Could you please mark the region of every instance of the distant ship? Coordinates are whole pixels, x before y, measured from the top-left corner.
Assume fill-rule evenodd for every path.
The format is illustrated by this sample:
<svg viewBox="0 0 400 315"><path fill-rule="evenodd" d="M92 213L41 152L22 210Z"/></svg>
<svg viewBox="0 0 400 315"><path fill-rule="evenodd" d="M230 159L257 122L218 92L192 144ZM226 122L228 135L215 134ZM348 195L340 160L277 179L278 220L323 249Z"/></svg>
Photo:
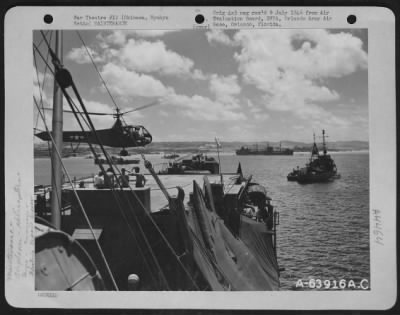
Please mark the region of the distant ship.
<svg viewBox="0 0 400 315"><path fill-rule="evenodd" d="M164 154L163 158L166 159L174 159L179 157L179 155L175 153L171 153L173 154Z"/></svg>
<svg viewBox="0 0 400 315"><path fill-rule="evenodd" d="M112 155L111 157L111 161L116 164L139 164L141 159L133 157L129 156L118 156ZM95 164L103 164L108 163L107 159L103 156L100 156L94 159Z"/></svg>
<svg viewBox="0 0 400 315"><path fill-rule="evenodd" d="M242 146L239 150L236 150L236 155L293 155L293 150L288 148L283 148L282 150L281 143L278 149L268 145L264 148L260 150L257 144L254 149L247 147Z"/></svg>
<svg viewBox="0 0 400 315"><path fill-rule="evenodd" d="M335 163L331 156L327 154L327 151L325 139L325 130L322 130L323 144L323 154L320 154L317 146L315 140L315 134L314 137L314 142L309 163L303 168L298 167L291 172L287 176L288 181L296 181L300 183L328 182L341 176L337 173L337 168Z"/></svg>
<svg viewBox="0 0 400 315"><path fill-rule="evenodd" d="M159 174L188 174L199 173L203 172L207 174L219 174L219 163L214 157L209 157L203 153L199 153L194 155L188 159L183 158L173 161L169 163L167 168L159 172Z"/></svg>

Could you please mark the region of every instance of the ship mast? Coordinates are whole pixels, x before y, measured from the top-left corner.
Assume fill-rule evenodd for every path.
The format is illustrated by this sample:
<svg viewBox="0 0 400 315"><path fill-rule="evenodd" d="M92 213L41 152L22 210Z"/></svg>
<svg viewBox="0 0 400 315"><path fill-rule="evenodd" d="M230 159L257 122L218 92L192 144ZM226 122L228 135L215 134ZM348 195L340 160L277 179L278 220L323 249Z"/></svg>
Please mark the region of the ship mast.
<svg viewBox="0 0 400 315"><path fill-rule="evenodd" d="M313 142L314 140L313 146L311 151L310 162L311 163L313 159L314 156L319 156L318 148L316 144L316 141L315 132L313 132Z"/></svg>
<svg viewBox="0 0 400 315"><path fill-rule="evenodd" d="M57 229L61 229L61 205L62 183L62 164L61 157L58 156L57 151L62 153L63 145L63 95L61 89L54 78L53 97L53 105L52 128L52 134L54 141L52 145L51 161L52 167L52 173L51 208L51 222ZM55 38L55 53L62 65L62 31L56 31Z"/></svg>
<svg viewBox="0 0 400 315"><path fill-rule="evenodd" d="M325 130L322 130L323 146L323 152L325 156L327 153L325 138Z"/></svg>

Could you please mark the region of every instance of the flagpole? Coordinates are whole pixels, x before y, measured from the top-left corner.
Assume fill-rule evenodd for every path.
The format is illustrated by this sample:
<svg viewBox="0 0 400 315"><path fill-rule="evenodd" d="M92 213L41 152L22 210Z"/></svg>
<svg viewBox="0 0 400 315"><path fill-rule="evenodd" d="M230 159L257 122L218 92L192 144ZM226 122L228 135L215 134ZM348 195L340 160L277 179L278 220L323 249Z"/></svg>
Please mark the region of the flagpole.
<svg viewBox="0 0 400 315"><path fill-rule="evenodd" d="M218 161L219 165L219 171L221 183L223 186L223 176L221 170L220 154L219 152L220 144L216 136L215 139L217 146Z"/></svg>

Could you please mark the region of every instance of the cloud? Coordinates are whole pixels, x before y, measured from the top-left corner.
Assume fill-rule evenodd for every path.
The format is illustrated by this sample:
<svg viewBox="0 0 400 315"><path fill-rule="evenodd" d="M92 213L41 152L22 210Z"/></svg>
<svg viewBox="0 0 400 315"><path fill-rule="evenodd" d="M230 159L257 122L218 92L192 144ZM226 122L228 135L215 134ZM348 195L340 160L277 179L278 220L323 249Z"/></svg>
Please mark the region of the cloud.
<svg viewBox="0 0 400 315"><path fill-rule="evenodd" d="M139 73L111 63L104 66L101 72L104 79L108 82L108 86L112 93L125 98L141 96L142 97L159 97L161 104L179 108L179 112L188 118L195 120L208 120L212 121L219 120L239 120L246 119L245 114L236 111L238 107L237 100L232 96L240 93L240 88L236 82L237 76L220 77L216 75L212 77L212 89L216 96L216 101L207 97L198 95L190 96L175 93L174 89L170 87L164 86L162 82L149 75Z"/></svg>
<svg viewBox="0 0 400 315"><path fill-rule="evenodd" d="M133 32L140 37L160 37L165 35L166 34L179 31L180 30L137 30Z"/></svg>
<svg viewBox="0 0 400 315"><path fill-rule="evenodd" d="M231 140L238 141L253 141L256 139L260 139L260 132L257 130L253 128L253 126L247 124L245 125L233 125L227 128L227 133L228 137L227 137L226 141L233 141ZM230 135L234 135L234 139L230 138L233 137ZM224 140L225 136L220 138Z"/></svg>
<svg viewBox="0 0 400 315"><path fill-rule="evenodd" d="M73 48L67 53L66 58L74 61L79 64L91 63L91 60L87 50L88 50L91 56L95 63L99 63L104 61L104 58L97 53L96 51L89 47L87 47L87 49L83 46L82 46L78 48Z"/></svg>
<svg viewBox="0 0 400 315"><path fill-rule="evenodd" d="M36 71L35 67L34 69L33 67L33 81L34 85L39 85L39 81L41 86L42 86L44 81L46 84L53 83L53 78L52 74L47 71L48 72L44 73L40 71Z"/></svg>
<svg viewBox="0 0 400 315"><path fill-rule="evenodd" d="M164 110L159 110L158 112L160 116L167 117L169 117L170 116L168 112Z"/></svg>
<svg viewBox="0 0 400 315"><path fill-rule="evenodd" d="M218 43L226 45L232 46L236 45L236 42L231 39L223 30L213 29L215 30L213 30L206 32L206 36L209 43Z"/></svg>
<svg viewBox="0 0 400 315"><path fill-rule="evenodd" d="M48 73L45 74L39 71L38 72L34 71L33 76L33 97L34 97L40 106L41 101L46 108L51 103L51 99L49 95L50 90L52 90L53 86L53 76Z"/></svg>
<svg viewBox="0 0 400 315"><path fill-rule="evenodd" d="M190 59L175 52L167 48L164 42L159 39L155 41L149 41L140 37L157 37L173 31L169 30L137 30L135 31L115 31L107 35L101 33L97 35L101 52L101 56L97 55L99 61L112 62L128 68L130 70L146 73L158 73L164 75L188 77L198 80L204 80L208 78L200 70L194 68L194 62ZM86 57L81 57L80 51L75 48L70 54L74 56L77 62L83 62L87 61Z"/></svg>
<svg viewBox="0 0 400 315"><path fill-rule="evenodd" d="M107 35L102 34L104 33L98 33L97 37L103 45L104 48L108 48L108 45L112 45L121 46L125 44L127 38L127 34L125 31L117 30L116 30Z"/></svg>
<svg viewBox="0 0 400 315"><path fill-rule="evenodd" d="M107 83L108 87L112 93L124 98L137 96L146 97L161 97L173 93L173 89L165 86L162 82L149 75L137 73L136 71L129 70L121 66L111 63L107 63L101 70L101 75Z"/></svg>
<svg viewBox="0 0 400 315"><path fill-rule="evenodd" d="M325 30L241 30L235 34L234 38L237 43L241 45L242 49L240 53L235 54L235 57L241 67L242 72L246 70L246 65L251 64L255 64L262 65L266 67L263 72L271 72L270 76L279 77L284 71L292 71L296 73L301 74L308 79L314 79L332 77L339 77L350 74L358 69L367 67L367 54L362 48L362 41L348 33L340 33L332 34Z"/></svg>
<svg viewBox="0 0 400 315"><path fill-rule="evenodd" d="M269 119L270 117L271 116L267 113L258 113L254 115L256 120L260 121L264 121Z"/></svg>
<svg viewBox="0 0 400 315"><path fill-rule="evenodd" d="M161 41L152 42L130 39L126 44L126 45L119 50L118 57L121 63L125 65L131 70L147 73L156 72L171 75L176 75L189 74L194 64L193 61L166 48L165 43Z"/></svg>
<svg viewBox="0 0 400 315"><path fill-rule="evenodd" d="M196 120L218 121L219 120L243 120L247 118L244 114L237 111L236 106L222 103L218 101L214 101L209 98L202 96L197 95L191 96L174 94L166 97L165 103L171 106L175 106L179 107L183 115L191 119Z"/></svg>
<svg viewBox="0 0 400 315"><path fill-rule="evenodd" d="M231 102L236 104L238 102L235 98L236 95L240 94L241 88L238 83L236 75L222 76L217 75L213 73L210 77L209 86L210 91L216 96L216 99L222 102L227 103Z"/></svg>
<svg viewBox="0 0 400 315"><path fill-rule="evenodd" d="M97 37L100 41L107 45L122 46L126 43L128 39L133 38L156 38L164 36L166 34L179 31L180 30L115 30L107 33L103 32L98 34Z"/></svg>
<svg viewBox="0 0 400 315"><path fill-rule="evenodd" d="M234 56L238 64L238 69L246 83L255 86L264 93L265 108L277 111L290 111L301 117L317 118L333 121L332 114L317 105L326 102L336 101L341 97L338 93L327 86L324 82L330 78L339 78L350 74L358 70L367 68L367 54L362 48L362 40L347 33L340 33L332 34L325 30L269 30L240 30L234 36L234 40L241 48ZM337 118L336 124L343 124L341 120Z"/></svg>

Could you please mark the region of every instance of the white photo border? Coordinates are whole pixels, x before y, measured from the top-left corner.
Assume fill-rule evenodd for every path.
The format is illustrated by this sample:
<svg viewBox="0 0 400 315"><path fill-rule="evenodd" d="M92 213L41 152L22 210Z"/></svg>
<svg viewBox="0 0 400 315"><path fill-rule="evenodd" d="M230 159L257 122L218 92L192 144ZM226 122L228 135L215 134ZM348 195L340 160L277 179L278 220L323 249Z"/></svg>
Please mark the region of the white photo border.
<svg viewBox="0 0 400 315"><path fill-rule="evenodd" d="M33 109L32 105L32 35L34 30L59 29L96 29L96 27L84 28L73 23L73 14L85 15L120 14L130 10L136 14L161 14L169 16L169 22L161 21L131 22L126 26L107 26L108 29L194 29L194 16L199 13L209 17L214 7L21 7L13 7L6 13L5 20L5 156L5 292L7 302L14 307L31 308L100 308L173 309L388 309L395 303L397 295L396 234L396 92L395 69L395 16L391 10L383 7L322 7L331 10L333 21L312 23L292 22L285 24L284 28L368 28L368 71L370 163L370 243L371 263L370 291L348 291L322 292L306 291L250 292L72 292L35 292L34 287L34 217L32 204L34 182L32 124ZM377 228L373 210L380 210L380 228L384 234L383 245L377 244L375 232ZM350 13L357 16L357 25L349 25L346 18ZM50 25L43 23L44 14L51 14L55 21Z"/></svg>

